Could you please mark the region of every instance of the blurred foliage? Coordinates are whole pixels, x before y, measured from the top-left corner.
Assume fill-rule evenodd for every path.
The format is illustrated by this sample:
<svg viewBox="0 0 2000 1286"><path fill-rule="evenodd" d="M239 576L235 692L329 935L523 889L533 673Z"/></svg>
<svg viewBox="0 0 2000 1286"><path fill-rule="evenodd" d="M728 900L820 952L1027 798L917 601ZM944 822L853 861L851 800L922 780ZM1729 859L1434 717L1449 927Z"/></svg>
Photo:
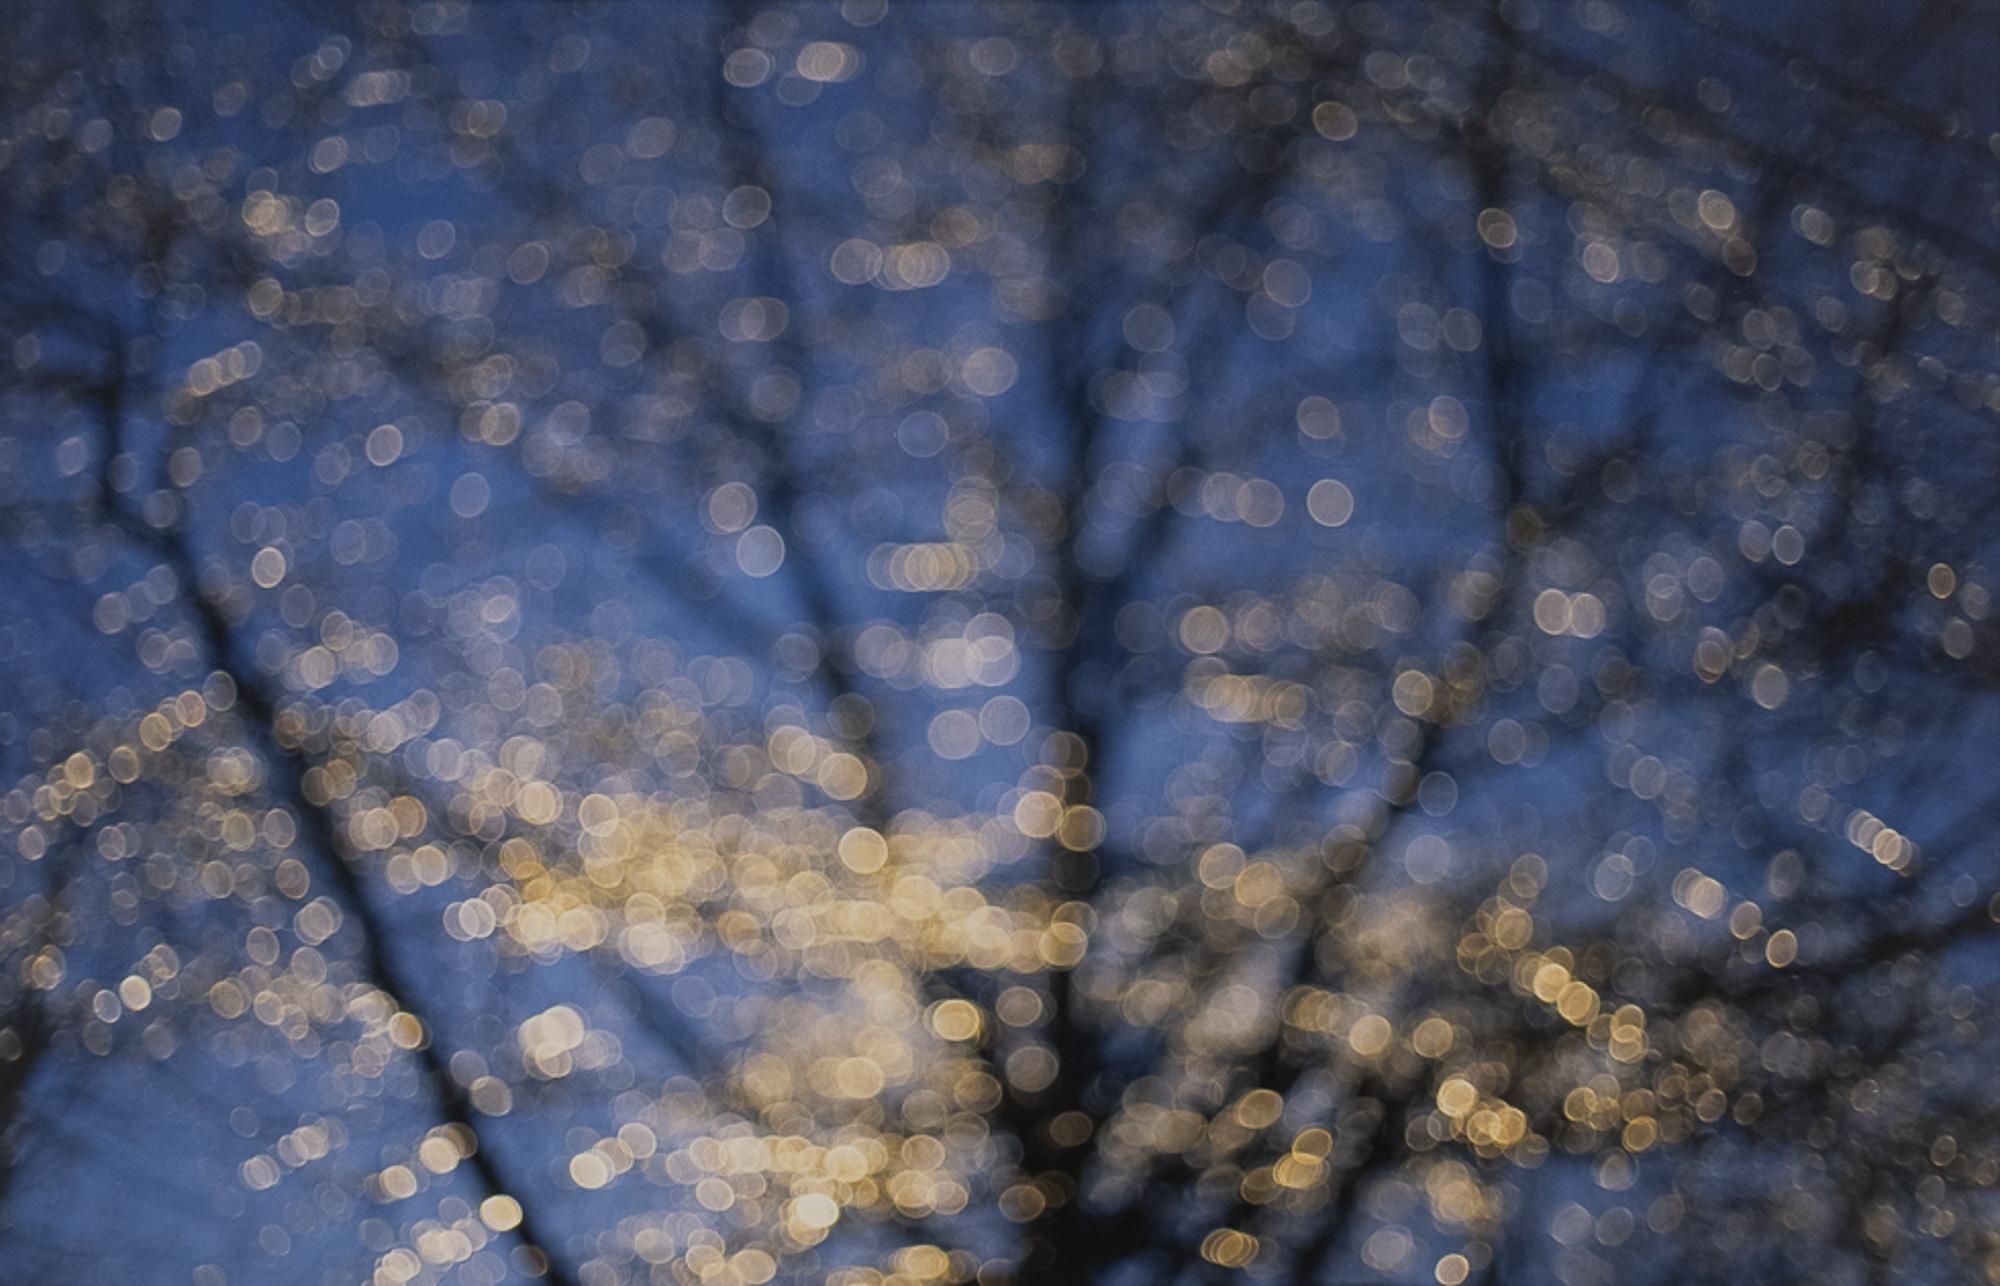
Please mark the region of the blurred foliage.
<svg viewBox="0 0 2000 1286"><path fill-rule="evenodd" d="M22 1280L825 1283L1293 1281L1536 1282L2000 1280L1995 1060L1996 362L1995 22L1977 6L1684 5L1675 0L1335 5L1306 0L1109 3L23 3L0 38L0 523L7 594L0 616L0 1252Z"/></svg>

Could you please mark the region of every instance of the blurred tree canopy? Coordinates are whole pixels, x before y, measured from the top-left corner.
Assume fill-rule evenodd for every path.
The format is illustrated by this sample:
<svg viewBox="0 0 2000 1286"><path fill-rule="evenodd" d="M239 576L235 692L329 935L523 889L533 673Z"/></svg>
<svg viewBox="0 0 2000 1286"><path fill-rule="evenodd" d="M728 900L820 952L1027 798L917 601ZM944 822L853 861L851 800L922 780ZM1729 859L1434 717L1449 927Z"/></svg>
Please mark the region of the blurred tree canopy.
<svg viewBox="0 0 2000 1286"><path fill-rule="evenodd" d="M1993 7L1638 0L630 3L19 1L0 40L0 1258L19 1281L761 1283L2000 1281L1996 573L2000 571L2000 120Z"/></svg>

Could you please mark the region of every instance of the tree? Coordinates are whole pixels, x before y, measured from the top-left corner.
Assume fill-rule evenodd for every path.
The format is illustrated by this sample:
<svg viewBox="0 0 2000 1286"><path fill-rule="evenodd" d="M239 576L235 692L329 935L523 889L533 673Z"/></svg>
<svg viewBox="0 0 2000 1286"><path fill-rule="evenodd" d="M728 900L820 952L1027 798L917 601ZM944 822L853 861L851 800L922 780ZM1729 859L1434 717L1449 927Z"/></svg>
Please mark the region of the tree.
<svg viewBox="0 0 2000 1286"><path fill-rule="evenodd" d="M1780 4L1754 21L1697 5L883 4L191 6L34 4L6 39L1 494L9 553L0 926L0 1239L30 1279L835 1282L1892 1280L2000 1276L1991 1032L1994 667L1994 101L1976 82L1994 32L1927 6L1898 18Z"/></svg>

